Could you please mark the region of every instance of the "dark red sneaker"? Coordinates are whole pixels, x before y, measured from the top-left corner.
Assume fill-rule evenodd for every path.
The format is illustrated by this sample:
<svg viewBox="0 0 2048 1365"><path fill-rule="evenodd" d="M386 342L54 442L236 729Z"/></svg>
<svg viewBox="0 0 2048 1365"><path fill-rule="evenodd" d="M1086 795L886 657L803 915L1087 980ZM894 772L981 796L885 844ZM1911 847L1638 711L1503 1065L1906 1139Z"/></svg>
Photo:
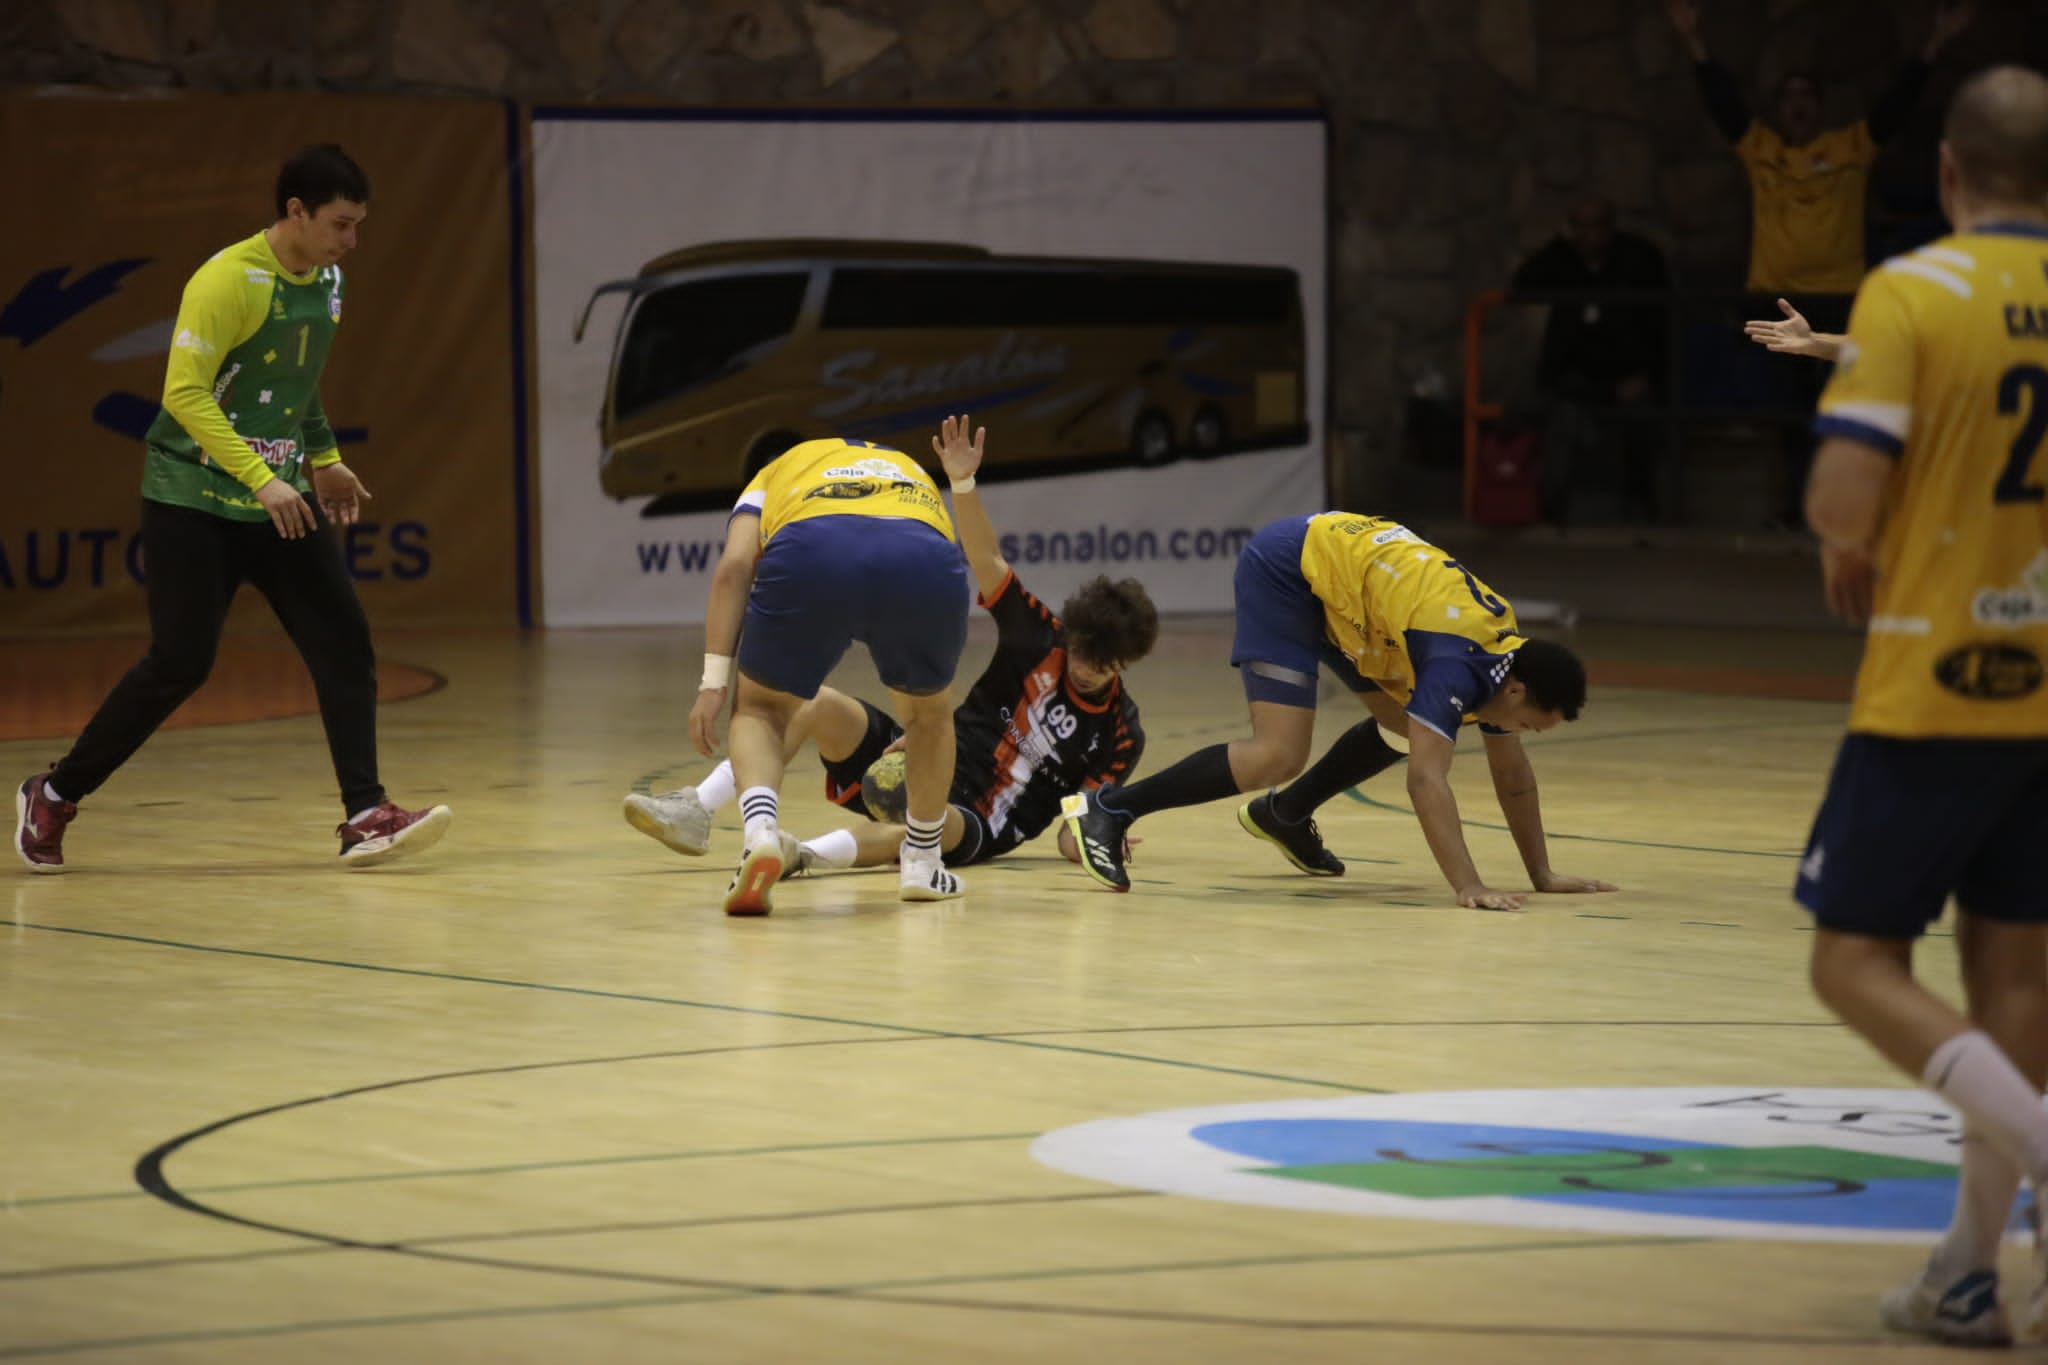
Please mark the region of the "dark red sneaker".
<svg viewBox="0 0 2048 1365"><path fill-rule="evenodd" d="M421 811L408 811L386 801L358 820L344 823L336 829L341 842L340 855L344 865L352 869L376 865L429 848L443 837L452 821L452 811L448 806L440 805Z"/></svg>
<svg viewBox="0 0 2048 1365"><path fill-rule="evenodd" d="M45 790L46 775L36 774L22 783L16 795L17 825L15 844L19 855L34 873L57 874L65 871L62 845L65 829L78 813L76 803L50 799Z"/></svg>

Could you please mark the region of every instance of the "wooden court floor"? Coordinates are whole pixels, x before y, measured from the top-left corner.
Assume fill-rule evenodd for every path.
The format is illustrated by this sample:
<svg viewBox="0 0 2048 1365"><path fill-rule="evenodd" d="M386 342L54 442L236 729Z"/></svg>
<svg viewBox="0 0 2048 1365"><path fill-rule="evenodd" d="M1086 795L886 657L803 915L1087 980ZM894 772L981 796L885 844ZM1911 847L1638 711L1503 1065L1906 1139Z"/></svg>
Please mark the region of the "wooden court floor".
<svg viewBox="0 0 2048 1365"><path fill-rule="evenodd" d="M1539 898L1517 915L1455 909L1438 880L1395 774L1327 807L1321 825L1350 874L1314 881L1241 833L1227 804L1147 820L1129 896L1100 892L1043 843L969 877L965 901L906 908L887 873L788 883L772 919L730 923L717 912L738 827L728 811L713 857L680 859L623 824L619 796L697 778L683 730L701 647L687 631L383 636L384 655L446 682L382 713L386 779L400 802L454 805L450 839L417 863L349 876L334 867L334 801L318 724L308 716L167 730L86 807L69 840L67 877L0 876L0 1359L181 1362L368 1361L1915 1361L1938 1356L1875 1326L1875 1294L1919 1264L1916 1246L1718 1235L1620 1219L1603 1228L1400 1216L1208 1197L1178 1187L1194 1138L1096 1143L1118 1179L1050 1164L1040 1137L1098 1121L1222 1106L1370 1105L1420 1092L1529 1092L1489 1102L1489 1122L1557 1127L1554 1092L1722 1088L1766 1108L1803 1087L1893 1089L1898 1081L1814 1005L1803 980L1807 934L1787 890L1841 722L1846 639L1582 630L1600 682L1581 722L1532 741L1559 868L1621 883L1604 898ZM1243 711L1219 622L1179 622L1131 679L1150 735L1147 769L1238 731ZM1488 878L1513 885L1519 869L1475 753L1456 768L1475 852ZM829 827L815 759L794 767L784 817L800 833ZM59 751L64 736L0 742L0 775L13 783ZM1510 1184L1562 1152L1521 1137L1491 1169ZM1939 1122L1937 1105L1904 1090L1880 1111ZM1954 976L1949 939L1923 954L1938 981ZM1354 719L1343 697L1323 708L1322 739ZM864 659L841 670L856 691L873 687ZM2009 1293L2033 1283L2016 1244Z"/></svg>

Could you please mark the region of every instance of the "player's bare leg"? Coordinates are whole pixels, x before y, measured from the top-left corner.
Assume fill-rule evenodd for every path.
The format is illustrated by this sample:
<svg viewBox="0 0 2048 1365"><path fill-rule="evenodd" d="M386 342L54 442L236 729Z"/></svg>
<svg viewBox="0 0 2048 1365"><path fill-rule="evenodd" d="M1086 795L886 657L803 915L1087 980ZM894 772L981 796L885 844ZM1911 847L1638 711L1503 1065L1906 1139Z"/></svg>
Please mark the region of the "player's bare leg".
<svg viewBox="0 0 2048 1365"><path fill-rule="evenodd" d="M952 716L951 688L920 696L899 692L893 694L904 730L905 784L909 819L901 848L900 894L904 900L945 900L963 894L959 878L944 868L941 845L949 811L948 796L953 774L956 744Z"/></svg>
<svg viewBox="0 0 2048 1365"><path fill-rule="evenodd" d="M1372 718L1346 731L1299 777L1285 787L1269 789L1238 807L1238 823L1249 833L1275 846L1296 868L1311 875L1341 876L1346 865L1326 847L1313 812L1341 791L1350 790L1400 762L1407 752L1407 718L1400 706L1383 692L1375 690L1355 693Z"/></svg>
<svg viewBox="0 0 2048 1365"><path fill-rule="evenodd" d="M1911 976L1912 941L1871 937L1822 928L1817 931L1810 972L1818 998L1895 1065L1947 1099L1964 1115L1967 1132L1987 1144L1992 1158L1976 1157L1968 1197L1990 1205L2010 1170L2034 1181L2037 1191L2048 1184L2048 1114L2041 1109L2039 1069L2030 1079L2002 1049L1996 1036L1930 993ZM1973 926L1965 982L1992 998L1972 1001L1973 1014L2005 1031L2017 1028L2043 1029L2036 1010L2048 1010L2048 932L2034 926ZM1967 1269L1946 1285L1908 1286L1887 1296L1883 1311L1888 1324L1954 1341L1995 1344L2011 1338L1997 1300L1995 1264ZM1987 1236L1973 1212L1957 1210L1965 1239ZM2039 1068L2038 1040L2020 1049L2029 1066ZM2007 952L2031 963L1997 963L1992 954Z"/></svg>
<svg viewBox="0 0 2048 1365"><path fill-rule="evenodd" d="M632 827L677 852L699 857L709 849L712 821L717 811L737 795L736 778L729 759L721 761L701 783L655 794L629 793L623 800L623 815ZM815 741L821 756L831 761L852 753L866 734L866 712L854 697L825 686L816 697L801 704L789 719L782 744L785 768L807 742Z"/></svg>
<svg viewBox="0 0 2048 1365"><path fill-rule="evenodd" d="M745 821L742 856L723 905L728 916L767 915L771 893L791 852L785 848L777 817L777 795L785 768L784 740L793 718L802 705L802 698L765 686L741 672L728 732L727 745Z"/></svg>
<svg viewBox="0 0 2048 1365"><path fill-rule="evenodd" d="M800 847L800 860L794 869L785 872L785 876L816 871L891 866L899 862L903 842L908 832L904 824L871 821L803 841ZM966 824L958 808L948 805L940 845L942 854L950 855L965 838Z"/></svg>

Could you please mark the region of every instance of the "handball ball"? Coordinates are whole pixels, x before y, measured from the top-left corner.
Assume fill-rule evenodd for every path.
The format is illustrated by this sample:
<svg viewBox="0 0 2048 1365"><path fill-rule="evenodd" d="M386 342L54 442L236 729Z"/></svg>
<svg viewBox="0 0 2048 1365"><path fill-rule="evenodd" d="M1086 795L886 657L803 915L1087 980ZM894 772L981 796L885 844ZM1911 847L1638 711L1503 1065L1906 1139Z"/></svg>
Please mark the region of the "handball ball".
<svg viewBox="0 0 2048 1365"><path fill-rule="evenodd" d="M905 785L905 755L900 749L883 755L866 770L861 783L862 800L873 819L886 823L904 823L907 818L907 793Z"/></svg>

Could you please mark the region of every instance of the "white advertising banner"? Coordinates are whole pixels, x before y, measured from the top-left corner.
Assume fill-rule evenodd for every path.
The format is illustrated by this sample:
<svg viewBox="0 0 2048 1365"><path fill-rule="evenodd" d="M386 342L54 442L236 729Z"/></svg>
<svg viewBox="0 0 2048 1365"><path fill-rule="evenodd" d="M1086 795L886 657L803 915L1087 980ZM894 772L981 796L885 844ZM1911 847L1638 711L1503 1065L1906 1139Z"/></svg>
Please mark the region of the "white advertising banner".
<svg viewBox="0 0 2048 1365"><path fill-rule="evenodd" d="M1039 595L1054 603L1095 573L1140 577L1164 611L1228 611L1236 549L1264 522L1324 506L1325 126L1316 114L1016 116L951 113L740 115L540 108L532 123L543 619L553 627L699 623L731 501L760 463L799 438L850 436L931 458L930 439L944 413L965 412L989 431L983 494L1009 557Z"/></svg>

